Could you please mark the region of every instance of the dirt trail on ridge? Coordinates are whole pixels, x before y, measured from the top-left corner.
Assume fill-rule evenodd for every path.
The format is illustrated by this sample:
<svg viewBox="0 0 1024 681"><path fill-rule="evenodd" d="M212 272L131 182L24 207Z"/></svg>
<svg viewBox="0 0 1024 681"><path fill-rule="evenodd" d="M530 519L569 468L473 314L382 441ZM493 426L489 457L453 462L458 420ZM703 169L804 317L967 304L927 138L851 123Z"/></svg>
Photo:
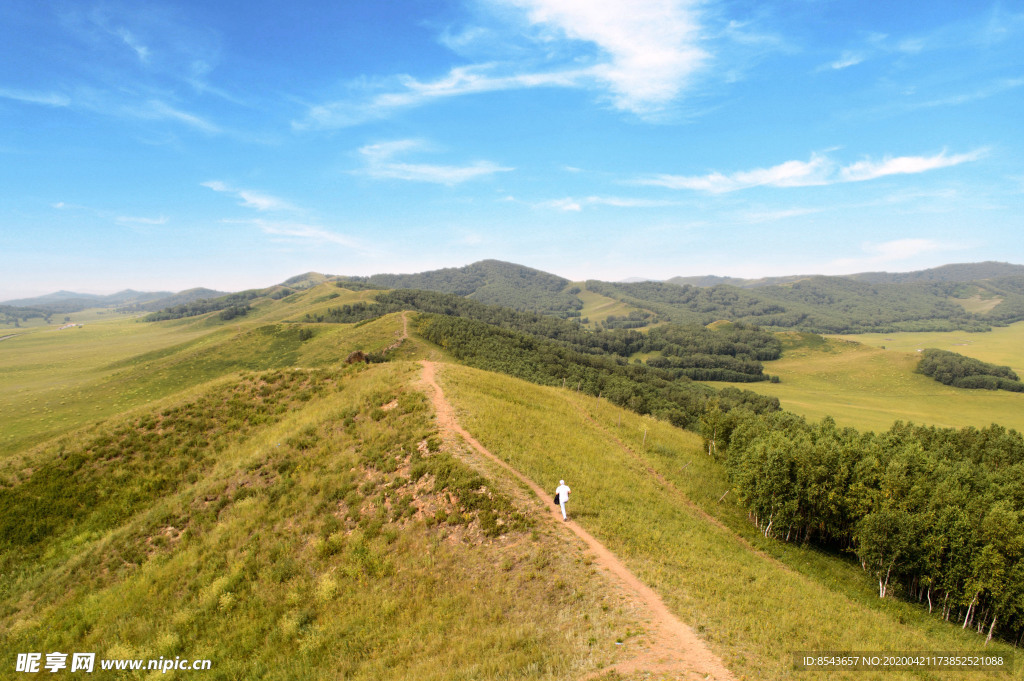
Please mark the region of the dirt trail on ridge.
<svg viewBox="0 0 1024 681"><path fill-rule="evenodd" d="M613 553L575 522L563 522L559 509L548 501L549 494L534 482L486 449L459 424L452 406L446 399L437 381L435 361L422 360L422 379L432 392L432 400L441 431L456 433L481 454L506 470L528 486L550 510L550 520L575 534L595 556L595 563L609 572L648 613L650 646L636 656L593 674L586 678L602 676L614 669L624 675L645 672L670 675L669 679L735 681L732 674L693 631L670 611L657 593L637 578Z"/></svg>

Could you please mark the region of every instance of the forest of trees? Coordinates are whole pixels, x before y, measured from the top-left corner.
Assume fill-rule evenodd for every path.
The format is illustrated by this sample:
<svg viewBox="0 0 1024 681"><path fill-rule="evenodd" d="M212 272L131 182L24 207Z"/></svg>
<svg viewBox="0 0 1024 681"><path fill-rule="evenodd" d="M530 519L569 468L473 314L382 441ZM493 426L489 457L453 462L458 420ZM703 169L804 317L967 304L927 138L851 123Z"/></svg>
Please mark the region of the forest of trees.
<svg viewBox="0 0 1024 681"><path fill-rule="evenodd" d="M252 309L248 302L265 294L263 290L250 290L231 294L211 299L200 299L166 308L149 314L144 317L143 321L152 322L191 317L219 311L221 319L228 320L248 313Z"/></svg>
<svg viewBox="0 0 1024 681"><path fill-rule="evenodd" d="M1024 632L1024 531L1020 516L1024 505L1024 440L1019 433L994 425L985 429L920 427L899 423L880 435L838 427L829 417L814 425L786 412L752 415L737 409L728 414L711 409L702 417L701 428L710 450L725 460L741 502L764 535L786 541L809 542L830 550L850 551L877 580L880 597L899 595L919 602L940 617L991 637L995 633L1017 643Z"/></svg>
<svg viewBox="0 0 1024 681"><path fill-rule="evenodd" d="M656 282L625 283L587 282L588 289L675 322L687 324L707 324L719 319L746 322L770 329L795 329L817 333L854 333L916 331L987 331L993 326L1024 320L1024 277L1016 276L968 284L953 282L923 282L893 283L859 281L847 278L815 276L787 284L748 288L721 285L702 287ZM970 313L954 299L981 295L999 302L986 313Z"/></svg>
<svg viewBox="0 0 1024 681"><path fill-rule="evenodd" d="M930 348L924 350L916 368L917 372L933 378L943 384L961 388L995 390L1000 389L1015 392L1024 392L1024 384L1010 367L987 363L952 352Z"/></svg>
<svg viewBox="0 0 1024 681"><path fill-rule="evenodd" d="M663 325L645 334L630 329L588 330L575 321L485 304L459 296L410 289L389 291L376 295L376 303L359 303L329 308L323 312L304 316L304 322L352 323L402 310L408 310L471 319L502 328L557 342L578 353L612 355L623 361L636 353L660 353L646 360L646 364L668 379L688 378L696 380L750 382L768 380L760 362L779 358L782 346L773 335L748 325L736 324L714 330L698 326Z"/></svg>

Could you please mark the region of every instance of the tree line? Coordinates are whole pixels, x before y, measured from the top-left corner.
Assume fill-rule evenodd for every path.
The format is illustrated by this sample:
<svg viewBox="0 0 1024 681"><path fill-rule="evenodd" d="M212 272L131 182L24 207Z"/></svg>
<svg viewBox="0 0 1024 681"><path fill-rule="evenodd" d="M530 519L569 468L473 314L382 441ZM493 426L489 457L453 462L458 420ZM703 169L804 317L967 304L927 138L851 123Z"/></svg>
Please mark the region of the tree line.
<svg viewBox="0 0 1024 681"><path fill-rule="evenodd" d="M995 390L1000 389L1015 392L1024 392L1024 384L1010 367L991 364L953 352L930 348L924 350L916 368L916 372L930 377L943 384L961 388Z"/></svg>
<svg viewBox="0 0 1024 681"><path fill-rule="evenodd" d="M344 323L358 322L403 310L466 318L560 343L578 353L608 355L624 358L637 354L661 353L645 361L649 367L660 370L669 379L687 378L697 380L750 382L768 380L761 362L781 357L781 344L773 335L750 325L732 324L714 330L696 326L667 325L653 329L646 334L630 329L601 329L590 331L577 322L537 313L484 304L468 298L428 291L405 289L385 292L377 295L374 303L357 303L329 308L323 312L305 315L304 322Z"/></svg>
<svg viewBox="0 0 1024 681"><path fill-rule="evenodd" d="M168 307L145 316L142 320L149 322L162 321L197 316L213 312L221 312L220 319L227 320L247 314L252 308L248 302L265 294L260 290L251 290L231 294L211 299L200 299L178 305Z"/></svg>
<svg viewBox="0 0 1024 681"><path fill-rule="evenodd" d="M814 425L785 411L755 415L739 410L725 412L712 407L702 416L700 428L709 451L725 461L740 502L766 537L813 544L827 549L851 552L878 583L880 597L898 595L917 601L947 621L973 628L991 638L994 633L1018 643L1024 631L1024 475L1024 437L995 424L985 429L923 427L898 422L880 435L839 427L829 417Z"/></svg>
<svg viewBox="0 0 1024 681"><path fill-rule="evenodd" d="M1024 320L1024 277L1017 276L967 284L943 282L892 283L859 281L846 278L815 276L787 284L744 289L728 285L701 287L660 282L616 283L588 281L587 288L673 322L687 324L708 324L718 319L741 321L772 329L796 329L817 333L857 333L911 331L988 331L993 326ZM983 295L999 303L985 313L969 313L957 300Z"/></svg>

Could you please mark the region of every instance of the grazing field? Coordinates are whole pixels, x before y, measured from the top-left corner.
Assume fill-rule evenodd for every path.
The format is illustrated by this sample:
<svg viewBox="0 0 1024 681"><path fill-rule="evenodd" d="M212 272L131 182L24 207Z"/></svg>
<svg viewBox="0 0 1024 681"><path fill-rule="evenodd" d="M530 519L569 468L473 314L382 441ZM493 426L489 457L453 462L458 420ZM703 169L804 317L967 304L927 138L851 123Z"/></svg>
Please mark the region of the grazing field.
<svg viewBox="0 0 1024 681"><path fill-rule="evenodd" d="M952 332L876 334L868 334L838 337L872 346L900 352L914 352L918 349L935 348L954 352L1000 366L1009 366L1020 375L1024 376L1024 321L1004 327L995 327L991 332L979 333Z"/></svg>
<svg viewBox="0 0 1024 681"><path fill-rule="evenodd" d="M654 588L677 615L692 626L739 679L793 679L792 653L803 650L981 650L985 638L929 615L926 609L902 601L877 599L877 585L855 562L762 539L739 508L720 496L730 488L724 469L702 452L700 440L693 434L617 408L604 401L559 388L540 387L507 377L452 365L441 370L440 381L467 429L490 450L551 491L563 478L573 490L569 514L628 564L634 573ZM948 678L936 673L860 672L846 674L801 672L800 679L871 679ZM987 650L1008 650L1000 644Z"/></svg>
<svg viewBox="0 0 1024 681"><path fill-rule="evenodd" d="M576 295L585 304L581 311L581 317L589 319L589 325L594 328L611 315L626 316L635 308L617 300L586 289L584 283L577 284L582 290Z"/></svg>
<svg viewBox="0 0 1024 681"><path fill-rule="evenodd" d="M0 410L4 415L4 426L0 434L0 456L93 421L114 415L236 370L256 370L294 366L321 366L342 361L351 350L377 351L390 344L401 327L401 318L396 315L358 327L349 325L304 325L295 323L306 313L365 299L368 292L353 293L327 284L275 301L267 299L256 303L251 313L224 323L216 314L158 322L143 322L138 318L88 311L72 315L72 321L84 320L82 326L61 330L55 325L13 330L17 335L0 342ZM302 340L298 331L309 326L313 337Z"/></svg>
<svg viewBox="0 0 1024 681"><path fill-rule="evenodd" d="M823 339L809 334L784 333L784 350L782 359L765 363L765 372L781 377L781 383L746 383L732 385L779 398L783 408L815 421L830 415L841 425L876 431L887 430L895 420L947 427L986 426L995 423L1024 431L1024 394L982 390L969 390L950 387L914 372L919 357L916 347L943 347L940 342L951 344L958 339L975 339L975 346L962 347L947 345L947 349L1001 364L1008 364L1015 338L1021 337L1024 326L1016 324L1012 332L983 339L987 334L886 334L878 338L895 339L906 337L902 341L884 340L885 349L858 341L862 336ZM1016 345L1019 365L1024 345ZM974 354L966 352L969 347L977 350ZM892 348L898 342L903 349Z"/></svg>

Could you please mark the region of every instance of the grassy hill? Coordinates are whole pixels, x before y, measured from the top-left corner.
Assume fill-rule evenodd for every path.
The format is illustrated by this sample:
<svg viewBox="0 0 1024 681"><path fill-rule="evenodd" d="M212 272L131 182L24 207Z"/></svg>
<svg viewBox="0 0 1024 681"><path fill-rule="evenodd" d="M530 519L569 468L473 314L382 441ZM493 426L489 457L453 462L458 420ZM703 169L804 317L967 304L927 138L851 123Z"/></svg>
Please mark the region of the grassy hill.
<svg viewBox="0 0 1024 681"><path fill-rule="evenodd" d="M343 277L341 281L379 289L420 289L469 297L480 302L499 305L516 309L534 311L561 316L571 316L584 306L574 293L567 292L570 282L561 277L520 265L494 260L485 260L459 268L449 268L416 274L380 274L367 277Z"/></svg>
<svg viewBox="0 0 1024 681"><path fill-rule="evenodd" d="M100 658L210 658L210 678L455 679L622 678L607 669L644 644L645 624L627 595L614 589L575 540L545 519L547 508L502 471L481 460L459 440L441 434L419 381L419 358L451 361L459 348L436 346L417 336L419 314L398 312L349 324L302 323L306 315L370 301L375 291L344 289L328 280L301 290L274 287L249 300L250 311L225 321L217 312L159 322L93 316L75 329L32 328L0 343L0 409L4 414L0 480L0 642L7 651L95 651ZM978 650L985 638L928 614L925 607L896 598L879 599L873 578L847 555L766 540L737 504L725 466L705 453L701 436L586 394L545 373L545 386L450 363L439 374L463 424L479 441L546 489L564 477L573 488L573 519L608 546L702 637L739 679L791 679L793 652L800 650ZM571 370L576 357L504 329L490 337L509 340L525 373L535 360L522 350L542 347L546 368ZM614 376L617 390L634 390L641 368L611 359L579 377L600 382ZM800 352L843 357L848 344L801 339L768 367L775 374ZM948 678L925 672L833 675L805 672L808 678ZM389 348L385 364L344 364L354 349L378 354ZM946 400L960 410L976 393ZM986 650L1008 650L995 641Z"/></svg>

